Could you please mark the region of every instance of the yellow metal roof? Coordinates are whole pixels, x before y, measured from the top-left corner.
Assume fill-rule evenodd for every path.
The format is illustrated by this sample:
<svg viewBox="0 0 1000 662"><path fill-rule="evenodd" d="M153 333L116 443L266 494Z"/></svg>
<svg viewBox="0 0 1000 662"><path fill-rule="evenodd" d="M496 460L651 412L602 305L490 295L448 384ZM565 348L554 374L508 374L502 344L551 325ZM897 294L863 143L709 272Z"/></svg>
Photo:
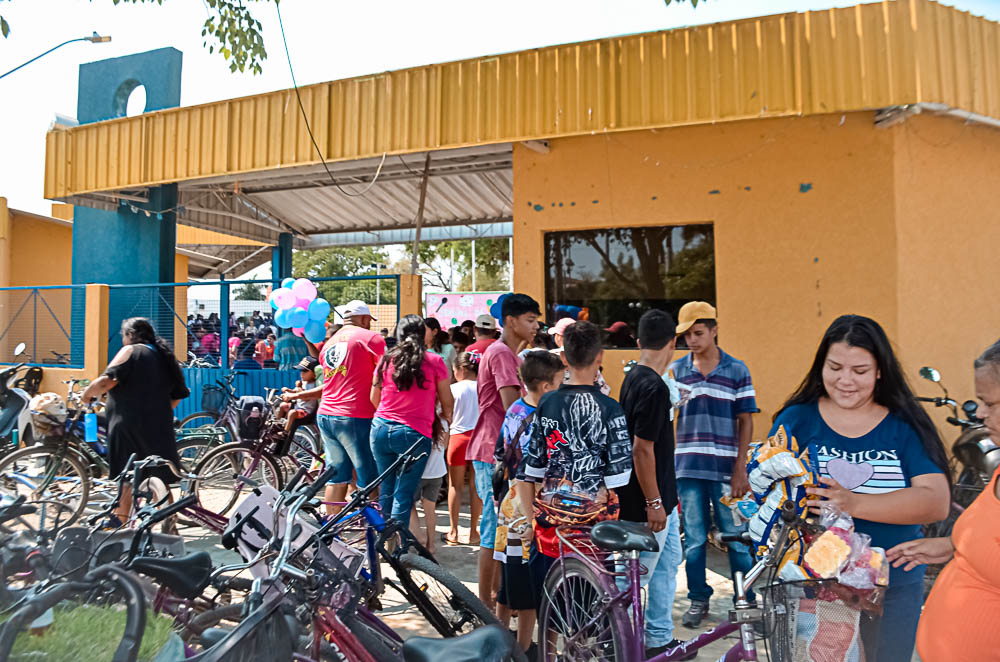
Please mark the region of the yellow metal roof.
<svg viewBox="0 0 1000 662"><path fill-rule="evenodd" d="M933 101L1000 119L1000 25L929 0L899 0L839 9L780 15L578 43L414 68L308 86L300 89L313 131L328 160L337 161L462 146L755 118L851 111ZM256 96L168 110L49 132L46 142L45 196L53 200L93 191L111 190L318 163L291 89Z"/></svg>

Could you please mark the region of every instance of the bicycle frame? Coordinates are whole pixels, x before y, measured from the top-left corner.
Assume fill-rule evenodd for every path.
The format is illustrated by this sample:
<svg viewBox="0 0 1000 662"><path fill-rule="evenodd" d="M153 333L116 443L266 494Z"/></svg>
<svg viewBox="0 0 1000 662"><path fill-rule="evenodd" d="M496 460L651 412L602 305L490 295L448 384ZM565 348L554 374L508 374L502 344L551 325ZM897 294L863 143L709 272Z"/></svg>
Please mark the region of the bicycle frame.
<svg viewBox="0 0 1000 662"><path fill-rule="evenodd" d="M641 576L646 570L639 564L639 551L625 551L625 571L612 571L594 560L594 555L582 550L579 541L589 539L589 531L560 527L556 531L560 544L560 555L548 573L564 571L566 558L574 558L590 568L600 580L611 599L599 608L592 618L580 627L579 631L566 640L571 643L584 632L604 618L608 612L620 606L631 610L631 626L620 626L624 631L618 634L626 644L629 660L652 662L677 662L688 655L736 632L740 632L740 642L734 645L721 659L725 662L757 662L758 658L753 624L763 616L747 599L747 591L768 567L776 566L779 561L792 525L786 522L782 526L774 543L766 554L744 575L738 571L734 576L735 604L735 620L728 620L684 643L650 659L645 658L644 633L644 614L641 596ZM616 580L627 577L628 587L623 590L619 589ZM616 568L622 563L620 559L616 561ZM564 553L564 547L571 551Z"/></svg>

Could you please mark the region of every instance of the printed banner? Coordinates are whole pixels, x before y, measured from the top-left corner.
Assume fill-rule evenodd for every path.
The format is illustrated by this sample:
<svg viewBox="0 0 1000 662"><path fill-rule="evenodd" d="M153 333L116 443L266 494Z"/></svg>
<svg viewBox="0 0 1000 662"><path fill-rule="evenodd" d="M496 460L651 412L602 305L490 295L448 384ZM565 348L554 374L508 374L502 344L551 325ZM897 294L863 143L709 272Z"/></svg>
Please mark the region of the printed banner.
<svg viewBox="0 0 1000 662"><path fill-rule="evenodd" d="M427 317L435 317L445 329L459 325L466 320L475 320L479 314L489 314L491 307L503 292L482 292L470 293L442 292L425 295L425 313Z"/></svg>

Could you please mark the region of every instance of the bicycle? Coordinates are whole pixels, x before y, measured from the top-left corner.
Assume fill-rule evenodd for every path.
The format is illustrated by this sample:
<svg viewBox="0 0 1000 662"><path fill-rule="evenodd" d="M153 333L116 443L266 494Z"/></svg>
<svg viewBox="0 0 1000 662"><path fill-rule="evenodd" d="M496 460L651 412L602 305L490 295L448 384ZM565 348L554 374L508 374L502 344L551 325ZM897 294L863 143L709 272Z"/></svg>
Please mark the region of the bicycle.
<svg viewBox="0 0 1000 662"><path fill-rule="evenodd" d="M640 587L640 552L657 550L656 538L644 524L609 520L596 524L588 531L579 528L559 527L556 531L560 546L560 555L546 575L539 624L540 659L546 662L582 662L586 660L627 660L637 662L677 662L720 639L739 632L739 641L722 658L728 662L758 660L754 624L773 624L784 615L784 603L769 610L759 608L748 600L747 592L766 569L777 570L790 533L800 522L793 502L785 500L781 509L781 527L774 542L762 558L744 575L740 571L734 574L735 605L727 621L674 648L647 660L644 645L644 618ZM748 542L745 534L723 537L725 542ZM627 585L623 590L618 587L619 579ZM612 554L624 556L616 560L611 558Z"/></svg>

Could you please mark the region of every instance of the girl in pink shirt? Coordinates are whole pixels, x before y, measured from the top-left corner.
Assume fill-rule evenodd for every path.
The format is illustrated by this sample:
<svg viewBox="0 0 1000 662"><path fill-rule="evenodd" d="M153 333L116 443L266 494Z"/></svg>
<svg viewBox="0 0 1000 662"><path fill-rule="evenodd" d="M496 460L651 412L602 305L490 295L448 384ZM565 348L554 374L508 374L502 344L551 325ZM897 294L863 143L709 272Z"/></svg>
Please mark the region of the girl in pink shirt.
<svg viewBox="0 0 1000 662"><path fill-rule="evenodd" d="M414 447L413 454L421 458L401 475L391 474L382 482L380 493L380 503L383 514L408 525L414 496L431 449L431 441L436 405L440 401L442 418L450 423L453 409L449 371L440 357L427 351L424 344L426 329L423 319L416 315L407 315L398 322L396 331L397 343L380 361L375 372L371 395L372 404L376 406L371 432L371 447L379 473L383 473L402 454Z"/></svg>

